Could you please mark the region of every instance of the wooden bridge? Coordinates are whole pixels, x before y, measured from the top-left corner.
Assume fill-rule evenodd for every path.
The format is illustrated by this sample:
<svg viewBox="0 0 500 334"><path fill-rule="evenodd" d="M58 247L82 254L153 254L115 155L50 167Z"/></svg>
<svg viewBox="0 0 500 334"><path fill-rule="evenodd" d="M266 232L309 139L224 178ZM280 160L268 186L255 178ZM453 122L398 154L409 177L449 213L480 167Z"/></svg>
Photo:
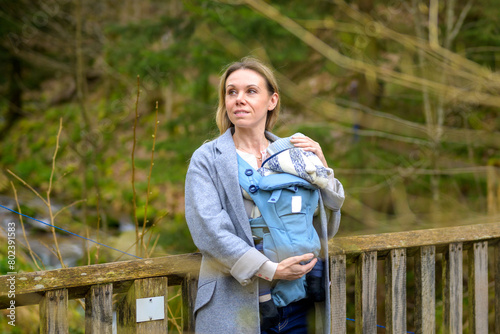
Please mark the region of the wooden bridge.
<svg viewBox="0 0 500 334"><path fill-rule="evenodd" d="M378 328L383 325L386 333L400 334L409 331L416 333L500 333L500 278L500 258L500 223L492 223L395 233L335 238L330 241L332 333L377 333ZM199 254L186 254L174 256L118 262L46 271L15 274L16 290L16 306L39 304L40 322L40 333L68 333L67 307L69 298L85 300L85 333L112 333L113 314L116 310L117 333L166 333L168 329L168 286L181 285L184 309L183 326L184 333L194 332L192 312L196 291L197 275L201 258ZM8 309L10 301L6 288L12 280L12 276L0 276L0 309ZM113 303L114 297L121 301Z"/></svg>

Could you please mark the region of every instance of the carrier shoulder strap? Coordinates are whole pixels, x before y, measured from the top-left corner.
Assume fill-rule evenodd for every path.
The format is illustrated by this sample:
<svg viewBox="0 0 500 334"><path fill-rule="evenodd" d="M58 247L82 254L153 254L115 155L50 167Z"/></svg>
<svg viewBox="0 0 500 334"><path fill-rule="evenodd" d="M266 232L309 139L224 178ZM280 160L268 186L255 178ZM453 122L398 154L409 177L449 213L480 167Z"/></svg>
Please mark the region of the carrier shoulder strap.
<svg viewBox="0 0 500 334"><path fill-rule="evenodd" d="M237 154L238 162L238 168L239 182L242 187L251 197L259 208L263 204L259 198L258 192L259 188L259 183L263 177L247 162Z"/></svg>

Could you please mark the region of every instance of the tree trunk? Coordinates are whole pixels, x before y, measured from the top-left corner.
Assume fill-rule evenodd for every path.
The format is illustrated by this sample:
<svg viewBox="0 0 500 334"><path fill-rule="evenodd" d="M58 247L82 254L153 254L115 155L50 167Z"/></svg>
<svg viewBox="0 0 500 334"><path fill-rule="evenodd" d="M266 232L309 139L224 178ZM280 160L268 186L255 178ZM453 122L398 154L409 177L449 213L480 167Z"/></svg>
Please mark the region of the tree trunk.
<svg viewBox="0 0 500 334"><path fill-rule="evenodd" d="M20 84L21 74L22 69L21 60L15 56L11 56L10 60L11 64L11 67L9 75L8 98L8 106L7 113L5 119L5 123L0 132L0 141L4 139L9 131L16 121L22 117L22 88Z"/></svg>

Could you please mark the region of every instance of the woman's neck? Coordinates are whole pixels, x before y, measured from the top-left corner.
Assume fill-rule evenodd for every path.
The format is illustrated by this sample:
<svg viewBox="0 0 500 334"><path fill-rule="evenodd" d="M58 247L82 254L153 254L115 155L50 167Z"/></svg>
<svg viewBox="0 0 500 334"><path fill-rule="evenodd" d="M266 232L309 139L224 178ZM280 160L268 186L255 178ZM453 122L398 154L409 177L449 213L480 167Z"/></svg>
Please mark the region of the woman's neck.
<svg viewBox="0 0 500 334"><path fill-rule="evenodd" d="M248 153L252 154L256 156L260 156L262 151L265 151L268 145L268 141L266 137L264 131L257 131L253 129L242 129L236 128L233 136L233 140L235 144L236 148Z"/></svg>

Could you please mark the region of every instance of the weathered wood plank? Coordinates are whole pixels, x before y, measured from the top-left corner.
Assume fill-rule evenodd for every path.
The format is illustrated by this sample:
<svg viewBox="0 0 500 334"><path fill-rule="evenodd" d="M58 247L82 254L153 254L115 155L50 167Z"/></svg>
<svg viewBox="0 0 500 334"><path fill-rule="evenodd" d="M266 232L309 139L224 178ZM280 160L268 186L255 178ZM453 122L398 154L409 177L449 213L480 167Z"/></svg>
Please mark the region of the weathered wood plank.
<svg viewBox="0 0 500 334"><path fill-rule="evenodd" d="M132 284L126 294L125 294L118 300L116 308L116 314L117 332L121 334L136 334L136 313L135 290L135 286L136 285Z"/></svg>
<svg viewBox="0 0 500 334"><path fill-rule="evenodd" d="M183 315L183 333L195 333L194 309L197 292L198 285L198 281L197 277L193 277L189 275L182 281L182 298L184 314Z"/></svg>
<svg viewBox="0 0 500 334"><path fill-rule="evenodd" d="M415 257L415 276L416 298L415 323L416 333L423 334L436 334L436 322L435 318L436 314L435 309L435 246L426 246L420 248Z"/></svg>
<svg viewBox="0 0 500 334"><path fill-rule="evenodd" d="M85 297L85 334L112 334L113 312L113 304L112 300L113 294L113 286L110 282L109 284L91 286L91 287Z"/></svg>
<svg viewBox="0 0 500 334"><path fill-rule="evenodd" d="M338 237L334 238L329 241L329 248L330 254L345 254L349 256L356 256L364 252L376 251L380 253L391 249L402 248L416 248L424 246L440 246L458 242L464 243L469 242L483 241L498 238L500 238L500 223L491 223L489 224L481 224L441 228L432 229L379 234L345 237Z"/></svg>
<svg viewBox="0 0 500 334"><path fill-rule="evenodd" d="M122 334L134 334L167 333L168 329L168 279L165 277L156 277L136 280L130 288L125 297L117 306L117 325L118 333ZM154 320L142 322L137 322L137 308L136 303L137 299L153 297L160 297L164 296L164 318L161 320Z"/></svg>
<svg viewBox="0 0 500 334"><path fill-rule="evenodd" d="M488 242L478 242L469 250L468 259L469 276L468 287L469 295L470 333L477 334L488 334Z"/></svg>
<svg viewBox="0 0 500 334"><path fill-rule="evenodd" d="M109 263L44 271L17 273L16 278L16 306L36 304L40 302L41 297L45 291L66 288L69 294L69 298L84 298L91 285L113 283L114 293L125 293L134 279L168 276L170 285L179 285L187 274L198 275L201 258L199 253L193 254L187 254L146 259ZM7 293L2 289L0 293L0 309L9 307L9 299ZM0 276L0 286L7 286L9 276Z"/></svg>
<svg viewBox="0 0 500 334"><path fill-rule="evenodd" d="M463 277L463 258L462 243L453 243L448 246L448 251L444 253L443 284L444 289L443 293L444 299L444 327L443 332L449 334L462 334L463 298L463 285L462 281Z"/></svg>
<svg viewBox="0 0 500 334"><path fill-rule="evenodd" d="M494 278L498 278L494 280L495 298L495 334L500 334L500 279L498 279L500 277L500 244L496 244L494 247Z"/></svg>
<svg viewBox="0 0 500 334"><path fill-rule="evenodd" d="M386 333L400 334L406 332L406 249L395 249L390 251L389 255L387 256L385 265L386 277Z"/></svg>
<svg viewBox="0 0 500 334"><path fill-rule="evenodd" d="M377 290L377 252L370 252L366 253L362 253L356 263L355 285L356 331L357 334L369 334L376 333L377 306L376 292Z"/></svg>
<svg viewBox="0 0 500 334"><path fill-rule="evenodd" d="M346 255L335 255L330 257L330 275L331 285L330 289L331 319L332 333L339 334L346 333L346 318L347 314L346 307Z"/></svg>
<svg viewBox="0 0 500 334"><path fill-rule="evenodd" d="M67 312L68 306L68 291L64 288L59 290L47 291L41 301L39 306L40 322L40 334L61 334L68 333L69 331Z"/></svg>

